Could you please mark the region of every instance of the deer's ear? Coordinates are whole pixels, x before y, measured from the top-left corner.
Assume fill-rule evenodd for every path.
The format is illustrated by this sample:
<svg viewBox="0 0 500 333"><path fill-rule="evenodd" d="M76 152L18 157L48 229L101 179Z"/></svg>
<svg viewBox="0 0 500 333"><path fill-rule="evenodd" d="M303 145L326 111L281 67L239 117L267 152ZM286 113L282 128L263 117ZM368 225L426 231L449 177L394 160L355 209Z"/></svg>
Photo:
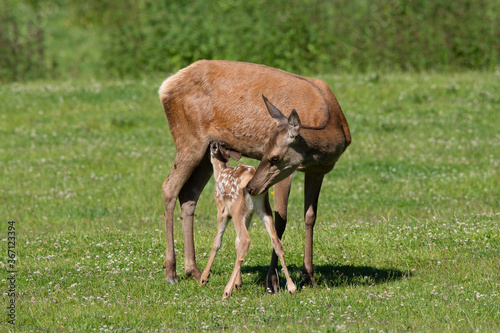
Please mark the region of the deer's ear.
<svg viewBox="0 0 500 333"><path fill-rule="evenodd" d="M290 138L293 139L297 137L300 131L302 125L299 117L298 114L295 109L293 109L288 119L288 124L289 128L288 129L288 133Z"/></svg>
<svg viewBox="0 0 500 333"><path fill-rule="evenodd" d="M276 121L277 124L286 123L287 119L279 109L271 103L269 101L263 94L262 97L264 101L269 114L270 114L272 118Z"/></svg>

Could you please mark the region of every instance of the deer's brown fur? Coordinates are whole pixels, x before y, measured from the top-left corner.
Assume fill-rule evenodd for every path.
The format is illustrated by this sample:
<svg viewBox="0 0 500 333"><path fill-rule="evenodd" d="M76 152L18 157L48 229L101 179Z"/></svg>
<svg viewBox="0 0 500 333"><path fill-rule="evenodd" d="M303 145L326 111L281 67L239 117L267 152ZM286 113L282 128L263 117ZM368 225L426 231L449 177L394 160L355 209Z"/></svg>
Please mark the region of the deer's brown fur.
<svg viewBox="0 0 500 333"><path fill-rule="evenodd" d="M159 90L160 97L174 141L177 152L173 167L162 188L165 204L165 215L167 234L167 252L164 264L167 282L175 283L177 279L173 237L173 214L176 201L179 197L183 222L185 266L186 274L199 279L201 275L195 260L193 233L193 217L196 204L200 194L212 173L209 156L209 143L215 141L222 142L245 156L262 160L256 174L247 186L247 190L254 193L262 193L275 183L275 216L277 233L280 238L286 225L287 203L292 178L297 170L305 172L305 209L306 235L303 273L307 283L314 283L312 272L312 232L316 218L317 202L324 174L330 171L351 141L348 124L334 95L326 83L320 80L302 77L262 65L227 61L204 61L192 64L164 81ZM268 279L272 289L276 287L275 271L278 257L273 253ZM284 124L283 119L294 121L299 118L300 125L294 139L289 141L290 125ZM274 104L283 117L274 117L278 112L270 111ZM274 103L262 102L262 94ZM296 110L296 117L292 115L292 109ZM280 160L272 161L277 155ZM272 121L269 114L277 121Z"/></svg>

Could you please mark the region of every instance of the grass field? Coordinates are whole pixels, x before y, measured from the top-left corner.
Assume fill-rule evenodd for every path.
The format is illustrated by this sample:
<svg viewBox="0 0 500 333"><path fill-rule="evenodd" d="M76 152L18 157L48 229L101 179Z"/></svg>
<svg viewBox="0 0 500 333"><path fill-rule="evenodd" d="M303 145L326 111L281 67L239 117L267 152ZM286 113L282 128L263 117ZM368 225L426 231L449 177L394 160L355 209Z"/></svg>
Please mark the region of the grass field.
<svg viewBox="0 0 500 333"><path fill-rule="evenodd" d="M302 175L296 176L289 204L289 222L283 240L291 275L300 291L290 296L283 287L276 295L267 295L263 285L272 248L263 224L255 218L250 234L253 242L243 268L243 288L226 301L220 300L234 262L234 230L229 226L207 287L199 287L197 281L183 276L183 240L177 210L175 230L179 283L173 286L164 282L165 235L161 186L172 165L176 151L156 93L163 76L127 81L77 81L0 84L0 204L2 251L2 300L4 315L0 331L205 331L308 331L500 331L500 73L468 72L452 74L323 75L340 101L351 128L353 142L332 172L326 176L321 194L315 234L314 257L317 287L303 287L300 277L303 250ZM199 267L205 266L216 229L216 212L211 181L202 195L196 212L195 239ZM7 321L9 272L15 268L15 325ZM15 264L11 267L7 258L9 221L15 230Z"/></svg>

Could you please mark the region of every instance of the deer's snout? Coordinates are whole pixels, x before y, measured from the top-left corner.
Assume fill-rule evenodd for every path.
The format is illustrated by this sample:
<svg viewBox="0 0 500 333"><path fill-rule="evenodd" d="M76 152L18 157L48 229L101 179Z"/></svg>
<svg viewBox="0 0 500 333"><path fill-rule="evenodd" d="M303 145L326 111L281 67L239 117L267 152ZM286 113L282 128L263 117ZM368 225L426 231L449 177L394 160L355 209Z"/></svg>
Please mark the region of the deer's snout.
<svg viewBox="0 0 500 333"><path fill-rule="evenodd" d="M249 185L247 185L246 188L247 192L251 195L253 195L255 191L253 187Z"/></svg>
<svg viewBox="0 0 500 333"><path fill-rule="evenodd" d="M249 194L253 196L255 196L263 194L265 191L266 193L266 188L263 188L255 187L249 183L248 185L247 183L246 189Z"/></svg>

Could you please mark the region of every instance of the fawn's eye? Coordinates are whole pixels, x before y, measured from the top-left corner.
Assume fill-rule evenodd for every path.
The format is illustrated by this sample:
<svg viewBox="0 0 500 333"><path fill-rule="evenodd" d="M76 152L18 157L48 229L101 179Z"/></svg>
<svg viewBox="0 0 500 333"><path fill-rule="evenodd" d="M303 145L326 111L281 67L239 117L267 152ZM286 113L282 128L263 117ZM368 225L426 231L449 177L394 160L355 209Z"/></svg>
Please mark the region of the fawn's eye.
<svg viewBox="0 0 500 333"><path fill-rule="evenodd" d="M277 156L273 156L270 158L270 162L272 163L275 163L279 161L279 156L275 155Z"/></svg>

